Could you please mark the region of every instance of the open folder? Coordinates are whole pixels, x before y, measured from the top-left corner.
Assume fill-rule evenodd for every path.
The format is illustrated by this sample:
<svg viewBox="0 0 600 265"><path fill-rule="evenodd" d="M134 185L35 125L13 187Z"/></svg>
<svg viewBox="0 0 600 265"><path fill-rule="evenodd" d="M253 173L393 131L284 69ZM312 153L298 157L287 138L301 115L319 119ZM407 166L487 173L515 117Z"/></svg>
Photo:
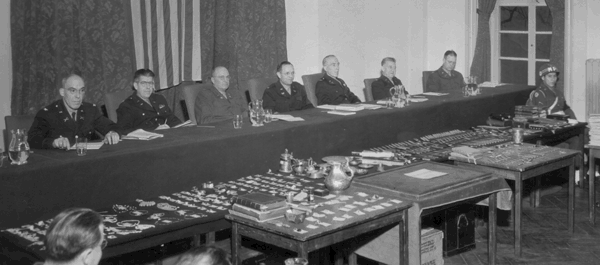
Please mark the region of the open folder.
<svg viewBox="0 0 600 265"><path fill-rule="evenodd" d="M155 132L149 132L142 129L138 129L132 132L131 132L125 136L122 137L122 139L135 140L149 140L163 137L163 134L153 133Z"/></svg>

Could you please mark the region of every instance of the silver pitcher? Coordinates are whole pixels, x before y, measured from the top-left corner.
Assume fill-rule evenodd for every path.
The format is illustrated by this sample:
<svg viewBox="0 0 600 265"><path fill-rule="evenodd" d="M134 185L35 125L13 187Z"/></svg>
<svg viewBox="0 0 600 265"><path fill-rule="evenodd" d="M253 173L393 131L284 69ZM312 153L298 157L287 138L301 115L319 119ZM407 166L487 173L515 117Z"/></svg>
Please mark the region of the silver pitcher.
<svg viewBox="0 0 600 265"><path fill-rule="evenodd" d="M354 170L348 166L348 159L345 163L341 163L337 161L330 161L328 162L331 166L329 173L325 178L324 182L326 187L328 188L331 193L339 193L348 188L350 185L354 176ZM348 171L351 172L349 176L345 173Z"/></svg>

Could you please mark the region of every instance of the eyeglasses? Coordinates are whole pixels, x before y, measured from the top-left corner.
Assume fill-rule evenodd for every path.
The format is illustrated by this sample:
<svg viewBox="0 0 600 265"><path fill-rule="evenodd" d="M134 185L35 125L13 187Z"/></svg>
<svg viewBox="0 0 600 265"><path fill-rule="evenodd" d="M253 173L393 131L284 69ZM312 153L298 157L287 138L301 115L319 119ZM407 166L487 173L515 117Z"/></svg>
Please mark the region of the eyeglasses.
<svg viewBox="0 0 600 265"><path fill-rule="evenodd" d="M80 94L84 94L86 92L85 88L78 89L72 88L68 88L66 89L69 94L76 94L76 93Z"/></svg>
<svg viewBox="0 0 600 265"><path fill-rule="evenodd" d="M100 247L101 249L105 249L108 243L106 239L103 239L101 242Z"/></svg>
<svg viewBox="0 0 600 265"><path fill-rule="evenodd" d="M151 81L152 82L142 81L138 81L137 83L144 86L154 86L155 84L155 82Z"/></svg>

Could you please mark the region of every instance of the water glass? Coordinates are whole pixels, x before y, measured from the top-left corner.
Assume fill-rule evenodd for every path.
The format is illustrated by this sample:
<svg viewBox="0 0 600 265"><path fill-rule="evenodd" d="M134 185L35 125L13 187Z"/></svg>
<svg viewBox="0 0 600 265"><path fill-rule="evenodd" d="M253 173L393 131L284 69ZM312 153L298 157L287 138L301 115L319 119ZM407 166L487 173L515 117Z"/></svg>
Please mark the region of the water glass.
<svg viewBox="0 0 600 265"><path fill-rule="evenodd" d="M270 123L272 120L272 110L270 109L266 109L264 110L265 114L265 123Z"/></svg>
<svg viewBox="0 0 600 265"><path fill-rule="evenodd" d="M393 97L391 97L387 99L386 104L386 108L388 109L392 109L395 105L395 101L394 103Z"/></svg>
<svg viewBox="0 0 600 265"><path fill-rule="evenodd" d="M304 258L289 258L285 260L285 265L308 265L308 260Z"/></svg>
<svg viewBox="0 0 600 265"><path fill-rule="evenodd" d="M233 121L233 125L234 129L241 129L243 124L243 119L242 115L235 115Z"/></svg>
<svg viewBox="0 0 600 265"><path fill-rule="evenodd" d="M87 145L88 139L85 137L76 137L76 147L77 155L80 156L85 156L87 153Z"/></svg>
<svg viewBox="0 0 600 265"><path fill-rule="evenodd" d="M6 158L5 154L4 153L2 148L0 148L0 168L3 167L4 161Z"/></svg>

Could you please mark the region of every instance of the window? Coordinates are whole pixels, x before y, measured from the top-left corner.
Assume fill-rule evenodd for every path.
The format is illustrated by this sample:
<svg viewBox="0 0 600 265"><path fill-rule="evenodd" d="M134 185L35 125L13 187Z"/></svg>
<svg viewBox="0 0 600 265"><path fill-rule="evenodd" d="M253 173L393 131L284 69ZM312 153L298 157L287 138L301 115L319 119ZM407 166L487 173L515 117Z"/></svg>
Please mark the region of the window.
<svg viewBox="0 0 600 265"><path fill-rule="evenodd" d="M549 10L544 1L526 0L499 0L491 18L492 74L492 79L502 83L510 83L535 85L537 81L537 70L541 64L549 62L552 33L552 18Z"/></svg>

